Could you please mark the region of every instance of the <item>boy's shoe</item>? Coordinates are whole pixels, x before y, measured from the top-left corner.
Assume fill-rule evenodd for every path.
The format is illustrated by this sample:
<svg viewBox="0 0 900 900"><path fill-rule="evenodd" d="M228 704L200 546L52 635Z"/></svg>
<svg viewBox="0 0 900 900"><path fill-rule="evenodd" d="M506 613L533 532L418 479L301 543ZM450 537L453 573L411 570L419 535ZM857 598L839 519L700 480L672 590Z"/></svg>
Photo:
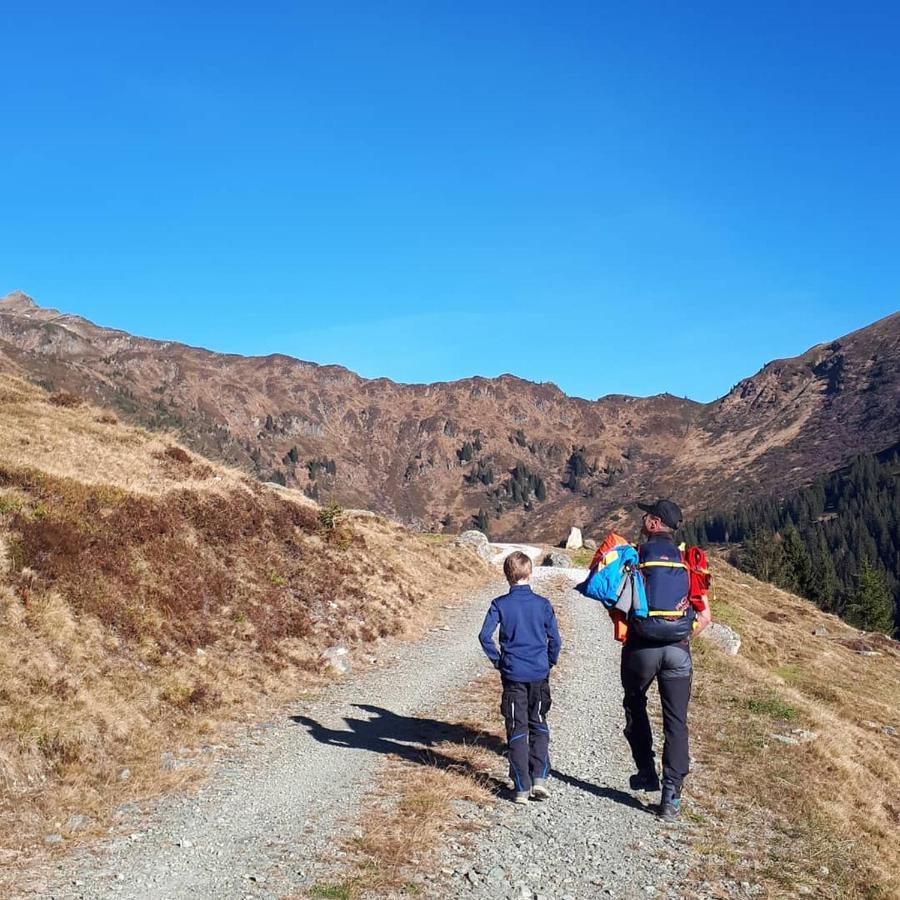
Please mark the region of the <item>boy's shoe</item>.
<svg viewBox="0 0 900 900"><path fill-rule="evenodd" d="M677 820L680 814L680 809L681 799L672 788L665 786L662 793L661 800L658 811L658 816L663 820L669 822Z"/></svg>
<svg viewBox="0 0 900 900"><path fill-rule="evenodd" d="M529 800L529 793L525 791L519 791L515 793L514 802L515 804L524 805L528 804Z"/></svg>
<svg viewBox="0 0 900 900"><path fill-rule="evenodd" d="M536 778L533 782L531 796L537 800L544 800L549 799L550 793L547 787L546 779L540 778Z"/></svg>
<svg viewBox="0 0 900 900"><path fill-rule="evenodd" d="M630 776L629 781L630 788L633 790L646 791L656 791L660 789L660 782L657 773L653 768L649 770L641 770Z"/></svg>

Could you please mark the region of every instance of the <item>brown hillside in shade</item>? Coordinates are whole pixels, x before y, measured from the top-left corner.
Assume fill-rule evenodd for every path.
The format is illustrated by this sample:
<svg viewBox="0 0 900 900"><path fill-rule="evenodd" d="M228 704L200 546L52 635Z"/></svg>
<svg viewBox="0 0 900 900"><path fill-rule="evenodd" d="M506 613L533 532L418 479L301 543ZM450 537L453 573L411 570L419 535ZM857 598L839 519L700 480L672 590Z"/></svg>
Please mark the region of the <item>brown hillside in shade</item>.
<svg viewBox="0 0 900 900"><path fill-rule="evenodd" d="M173 428L196 451L237 464L265 479L275 477L323 499L334 496L346 505L361 506L431 530L466 528L479 508L488 511L493 534L557 541L574 522L596 531L627 519L635 497L661 493L677 494L689 514L707 505L721 509L743 498L787 491L859 453L875 451L900 439L900 313L794 359L773 362L717 401L705 405L667 395L647 398L608 396L593 402L568 397L552 384L534 384L509 375L426 385L401 385L384 379L366 380L339 366L320 366L279 355L257 358L229 355L136 337L39 307L21 293L0 300L0 367L48 386L113 408L123 417L151 427Z"/></svg>
<svg viewBox="0 0 900 900"><path fill-rule="evenodd" d="M295 492L273 490L240 473L206 461L157 436L115 421L108 413L52 395L12 377L0 376L0 844L3 863L25 859L46 833L59 832L72 815L88 816L99 829L113 804L157 793L185 776L185 770L160 768L160 754L215 741L223 723L257 707L266 695L276 701L323 682L321 652L332 645L369 646L390 635L415 635L433 616L442 591L462 591L483 579L488 568L471 551L431 541L378 518L345 514L332 524L313 503Z"/></svg>

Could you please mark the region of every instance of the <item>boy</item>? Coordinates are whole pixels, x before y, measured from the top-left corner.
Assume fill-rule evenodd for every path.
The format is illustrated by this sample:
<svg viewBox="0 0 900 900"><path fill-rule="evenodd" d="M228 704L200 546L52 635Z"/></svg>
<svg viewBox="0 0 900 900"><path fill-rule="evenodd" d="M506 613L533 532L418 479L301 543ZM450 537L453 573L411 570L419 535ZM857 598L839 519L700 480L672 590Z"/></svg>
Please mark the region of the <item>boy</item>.
<svg viewBox="0 0 900 900"><path fill-rule="evenodd" d="M504 560L504 573L510 585L510 591L492 602L484 620L479 639L485 653L501 674L502 684L501 712L505 719L511 777L516 788L515 803L526 804L529 798L543 800L549 797L546 781L550 770L549 751L549 729L545 720L551 704L548 676L559 655L561 643L553 608L547 599L531 590L532 562L523 552L515 551ZM500 650L494 645L493 634L499 623Z"/></svg>

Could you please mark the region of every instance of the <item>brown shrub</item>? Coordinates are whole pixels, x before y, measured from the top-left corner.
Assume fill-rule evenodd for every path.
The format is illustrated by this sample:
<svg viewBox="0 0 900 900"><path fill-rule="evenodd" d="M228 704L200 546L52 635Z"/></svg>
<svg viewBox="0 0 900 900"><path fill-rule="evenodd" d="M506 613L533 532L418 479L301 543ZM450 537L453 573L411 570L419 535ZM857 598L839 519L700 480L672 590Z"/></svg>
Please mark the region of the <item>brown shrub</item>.
<svg viewBox="0 0 900 900"><path fill-rule="evenodd" d="M130 642L147 637L170 649L205 647L243 621L249 624L258 649L270 651L283 639L309 637L317 623L343 624L325 613L329 604L343 596L363 594L361 578L343 561L347 551L330 543L311 545L301 539L318 528L315 511L268 494L257 498L239 492L226 496L182 490L158 499L26 473L0 470L0 480L29 490L35 503L13 514L9 556L14 571L60 591L76 609L92 615ZM355 539L348 525L341 529L348 545ZM271 571L285 572L274 585ZM232 562L240 559L240 572Z"/></svg>
<svg viewBox="0 0 900 900"><path fill-rule="evenodd" d="M193 462L191 457L183 448L176 446L168 446L163 453L164 457L179 463L190 465Z"/></svg>
<svg viewBox="0 0 900 900"><path fill-rule="evenodd" d="M62 391L49 395L48 402L55 406L65 408L77 408L83 404L83 399L69 392Z"/></svg>

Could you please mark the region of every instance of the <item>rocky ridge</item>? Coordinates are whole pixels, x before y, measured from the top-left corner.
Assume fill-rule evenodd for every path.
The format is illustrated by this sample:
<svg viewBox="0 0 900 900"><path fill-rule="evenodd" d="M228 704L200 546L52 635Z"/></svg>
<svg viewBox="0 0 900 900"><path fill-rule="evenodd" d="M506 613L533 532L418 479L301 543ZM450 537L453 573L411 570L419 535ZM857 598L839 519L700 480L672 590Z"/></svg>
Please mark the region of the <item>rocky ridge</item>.
<svg viewBox="0 0 900 900"><path fill-rule="evenodd" d="M278 354L260 358L221 354L176 343L137 337L41 307L21 292L0 299L0 370L15 372L51 388L80 394L146 426L175 429L193 449L252 470L263 480L284 481L323 501L333 497L345 505L365 507L428 530L462 530L479 516L495 537L513 534L555 541L575 523L595 532L631 521L633 498L653 493L676 493L689 513L789 488L841 465L853 454L878 450L900 438L900 313L792 359L772 362L713 403L703 404L665 394L646 398L611 395L592 401L567 396L553 384L528 382L511 375L409 386L384 379L367 380L340 366L322 366Z"/></svg>

